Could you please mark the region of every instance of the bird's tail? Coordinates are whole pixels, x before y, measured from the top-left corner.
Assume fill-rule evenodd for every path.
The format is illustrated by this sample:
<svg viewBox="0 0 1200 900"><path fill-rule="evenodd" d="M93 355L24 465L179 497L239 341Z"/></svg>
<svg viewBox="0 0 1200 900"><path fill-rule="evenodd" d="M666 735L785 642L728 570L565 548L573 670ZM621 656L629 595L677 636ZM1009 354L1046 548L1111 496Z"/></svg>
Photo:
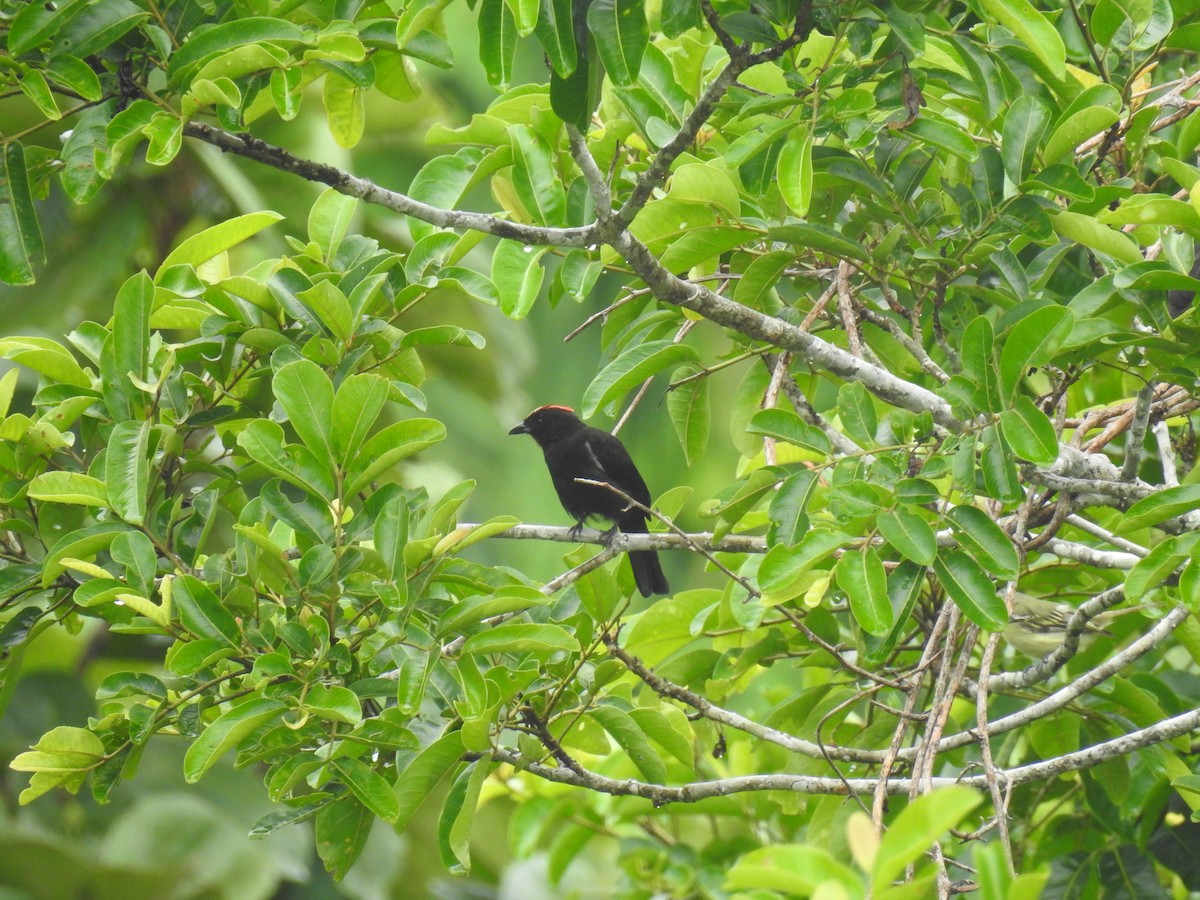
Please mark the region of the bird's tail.
<svg viewBox="0 0 1200 900"><path fill-rule="evenodd" d="M663 571L656 551L632 551L628 554L637 587L643 596L647 597L657 594L669 594L669 585Z"/></svg>
<svg viewBox="0 0 1200 900"><path fill-rule="evenodd" d="M641 594L646 597L658 594L666 594L671 592L656 551L641 550L628 553L636 584ZM645 519L640 516L626 516L619 524L620 531L627 533L646 533L647 529Z"/></svg>

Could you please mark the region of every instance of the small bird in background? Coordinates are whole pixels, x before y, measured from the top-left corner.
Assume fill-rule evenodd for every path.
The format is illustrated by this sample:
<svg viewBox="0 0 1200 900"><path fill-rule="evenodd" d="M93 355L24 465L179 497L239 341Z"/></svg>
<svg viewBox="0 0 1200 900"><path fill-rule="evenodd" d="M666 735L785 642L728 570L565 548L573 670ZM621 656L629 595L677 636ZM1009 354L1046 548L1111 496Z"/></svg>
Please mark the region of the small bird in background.
<svg viewBox="0 0 1200 900"><path fill-rule="evenodd" d="M1019 651L1031 657L1040 658L1052 653L1064 642L1068 623L1077 608L1069 604L1037 598L1017 591L1014 595L1012 613L1009 623L1003 633L1005 640ZM1099 635L1113 636L1105 627L1120 616L1144 608L1139 606L1105 611L1089 620L1080 636L1080 648L1087 650Z"/></svg>
<svg viewBox="0 0 1200 900"><path fill-rule="evenodd" d="M623 444L614 435L584 424L569 407L550 405L536 409L510 431L509 435L530 434L543 451L545 460L561 505L576 521L575 529L581 528L588 518L598 516L613 521L614 529L626 533L647 533L647 515L641 509L631 506L622 497L602 486L578 483L575 479L586 479L608 483L647 508L651 502L650 492ZM669 588L656 551L641 550L628 553L636 584L643 596L669 593Z"/></svg>

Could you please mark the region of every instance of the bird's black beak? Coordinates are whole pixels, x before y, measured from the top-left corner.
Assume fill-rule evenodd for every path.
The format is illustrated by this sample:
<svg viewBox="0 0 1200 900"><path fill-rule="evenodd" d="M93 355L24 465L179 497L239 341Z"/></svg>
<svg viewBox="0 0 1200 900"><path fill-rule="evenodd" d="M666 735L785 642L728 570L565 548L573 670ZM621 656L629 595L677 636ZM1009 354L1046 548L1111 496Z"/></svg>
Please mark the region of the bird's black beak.
<svg viewBox="0 0 1200 900"><path fill-rule="evenodd" d="M508 433L510 435L529 434L529 428L522 422L511 429Z"/></svg>

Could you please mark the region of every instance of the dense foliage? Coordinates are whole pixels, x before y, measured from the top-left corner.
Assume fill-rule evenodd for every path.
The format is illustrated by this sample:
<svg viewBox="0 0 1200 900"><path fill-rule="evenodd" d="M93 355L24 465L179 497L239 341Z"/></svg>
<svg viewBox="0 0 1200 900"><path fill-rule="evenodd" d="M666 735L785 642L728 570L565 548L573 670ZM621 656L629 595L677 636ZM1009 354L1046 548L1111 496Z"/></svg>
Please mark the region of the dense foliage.
<svg viewBox="0 0 1200 900"><path fill-rule="evenodd" d="M55 724L10 766L31 776L22 804L60 788L106 801L134 782L147 747L182 742L185 779L200 782L224 757L258 773L275 808L253 835L311 820L318 854L337 877L353 871L377 820L403 831L424 804L436 807L436 843L446 868L470 871L477 813L504 801L509 855L543 859L549 884L597 880L617 896L923 897L979 889L982 897L1169 895L1200 888L1191 811L1200 807L1193 734L1200 725L1200 545L1195 247L1200 234L1200 5L1194 0L972 0L966 3L676 0L338 2L68 0L0 6L1 76L32 122L4 139L0 190L0 279L32 284L43 251L38 204L51 193L94 204L138 167L182 167L185 147L207 145L327 189L312 207L305 232L260 207L182 237L140 273L132 264L103 321L74 322L64 340L40 334L0 338L12 368L0 381L1 704L18 688L23 651L44 632L95 628L136 639L151 661L101 678L87 722ZM658 395L689 465L729 443L739 457L712 496L694 495L685 470L656 497L655 534L571 548L560 575L543 584L503 561L511 537L575 542L564 527L461 521L473 480L430 493L409 466L447 436L426 372L431 358L493 352L458 312L465 303L492 305L514 321L569 302L583 303L603 353L579 405L584 419L608 419ZM433 123L424 138L437 151L401 193L260 136L320 102L331 137L346 149L365 139L379 103L415 104L438 70L480 66L498 95L461 125ZM697 560L689 590L636 606L624 549L652 546ZM351 228L361 202L405 217L403 251ZM1053 625L1057 638L1042 661L1006 649L1003 633ZM1082 649L1087 622L1121 602L1130 609ZM452 51L467 22L478 28L479 61ZM1020 593L1082 607L1031 613ZM61 147L29 140L62 118ZM285 254L255 242L268 230L287 234ZM689 535L673 523L698 516L710 527Z"/></svg>

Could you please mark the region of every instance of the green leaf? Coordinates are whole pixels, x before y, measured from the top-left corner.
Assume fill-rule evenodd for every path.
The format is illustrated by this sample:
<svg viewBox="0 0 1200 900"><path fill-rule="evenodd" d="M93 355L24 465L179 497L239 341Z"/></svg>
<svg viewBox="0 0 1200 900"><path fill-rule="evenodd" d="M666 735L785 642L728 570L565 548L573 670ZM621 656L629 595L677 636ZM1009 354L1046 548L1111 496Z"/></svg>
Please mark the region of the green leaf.
<svg viewBox="0 0 1200 900"><path fill-rule="evenodd" d="M31 3L23 4L12 18L7 39L7 53L14 58L44 43L64 28L90 4L90 0L65 0L56 4Z"/></svg>
<svg viewBox="0 0 1200 900"><path fill-rule="evenodd" d="M76 118L70 135L65 142L60 156L63 166L59 175L64 190L73 202L79 205L85 204L92 199L105 182L97 168L96 157L106 145L106 127L115 106L110 100L86 110ZM91 69L80 63L94 77Z"/></svg>
<svg viewBox="0 0 1200 900"><path fill-rule="evenodd" d="M1155 546L1147 556L1137 562L1127 573L1125 581L1125 598L1132 603L1137 603L1148 593L1159 586L1187 560L1199 536L1194 533L1183 537L1171 537Z"/></svg>
<svg viewBox="0 0 1200 900"><path fill-rule="evenodd" d="M764 593L773 594L782 592L802 573L831 554L850 540L849 536L838 531L814 530L809 532L796 547L775 546L764 557L758 573L759 582Z"/></svg>
<svg viewBox="0 0 1200 900"><path fill-rule="evenodd" d="M667 196L668 200L720 210L728 220L735 221L741 218L742 204L738 189L723 167L714 162L710 164L700 163L684 163L672 172ZM785 256L787 264L795 261L795 255L784 251L775 251L769 256Z"/></svg>
<svg viewBox="0 0 1200 900"><path fill-rule="evenodd" d="M102 763L106 752L100 738L87 729L69 726L58 726L42 736L31 750L17 755L8 765L14 770L34 773L30 786L21 793L19 801L23 806L55 787L62 786L74 793L82 785L84 777Z"/></svg>
<svg viewBox="0 0 1200 900"><path fill-rule="evenodd" d="M276 397L301 440L321 463L331 466L333 459L332 428L334 393L329 377L321 367L309 360L297 360L282 367L274 374L273 389Z"/></svg>
<svg viewBox="0 0 1200 900"><path fill-rule="evenodd" d="M771 291L780 281L786 268L795 262L795 254L789 251L779 250L754 258L734 286L734 301L755 309L763 310L765 302Z"/></svg>
<svg viewBox="0 0 1200 900"><path fill-rule="evenodd" d="M197 267L281 220L283 216L270 210L247 214L229 219L189 237L171 251L156 272L155 283L159 285L164 274L174 266L188 264Z"/></svg>
<svg viewBox="0 0 1200 900"><path fill-rule="evenodd" d="M1058 458L1059 444L1053 425L1047 416L1027 396L1019 396L1012 409L1001 412L1000 421L1004 436L1008 443L1019 456L1038 465L1050 465Z"/></svg>
<svg viewBox="0 0 1200 900"><path fill-rule="evenodd" d="M439 636L444 636L462 633L471 626L493 616L507 613L524 611L533 607L545 605L552 601L549 597L532 588L514 586L502 589L495 594L464 600L442 619L437 632Z"/></svg>
<svg viewBox="0 0 1200 900"><path fill-rule="evenodd" d="M361 139L365 130L365 88L352 79L336 71L328 71L325 76L322 95L322 100L327 116L327 122L330 133L340 147L347 148L355 147Z"/></svg>
<svg viewBox="0 0 1200 900"><path fill-rule="evenodd" d="M395 423L382 429L366 441L347 473L345 495L352 496L367 487L372 480L386 472L399 461L444 439L446 435L446 429L442 423L432 419L416 418Z"/></svg>
<svg viewBox="0 0 1200 900"><path fill-rule="evenodd" d="M144 270L126 281L118 292L112 324L113 360L117 370L115 376L122 377L132 374L136 379L146 380L149 360L150 332L150 319L156 286Z"/></svg>
<svg viewBox="0 0 1200 900"><path fill-rule="evenodd" d="M1200 484L1186 484L1175 487L1166 488L1140 500L1131 506L1119 522L1118 531L1125 534L1144 527L1157 524L1166 520L1195 511L1200 508Z"/></svg>
<svg viewBox="0 0 1200 900"><path fill-rule="evenodd" d="M934 562L934 573L946 593L970 621L989 631L1000 631L1006 626L1008 619L1006 607L996 591L994 583L974 560L961 551L942 551Z"/></svg>
<svg viewBox="0 0 1200 900"><path fill-rule="evenodd" d="M217 596L207 584L190 575L181 575L173 582L172 603L180 621L188 631L199 637L219 641L233 648L241 647L241 631L235 619L224 607Z"/></svg>
<svg viewBox="0 0 1200 900"><path fill-rule="evenodd" d="M775 844L741 853L727 873L722 887L733 896L811 897L822 896L851 898L861 896L863 891L861 877L822 847L796 844Z"/></svg>
<svg viewBox="0 0 1200 900"><path fill-rule="evenodd" d="M257 419L248 424L237 437L238 444L251 459L268 469L272 473L301 488L329 500L334 496L333 474L327 462L323 464L306 448L293 445L284 446L284 431L278 423L264 419ZM367 461L360 455L356 463L356 469L366 465Z"/></svg>
<svg viewBox="0 0 1200 900"><path fill-rule="evenodd" d="M931 846L942 839L949 830L959 825L966 816L982 802L981 794L962 785L938 789L913 799L891 823L880 842L871 873L872 893L882 895L907 866L920 860L929 850Z"/></svg>
<svg viewBox="0 0 1200 900"><path fill-rule="evenodd" d="M513 63L518 36L515 20L505 0L480 0L478 28L479 40L479 57L489 84L497 90L507 91L512 80Z"/></svg>
<svg viewBox="0 0 1200 900"><path fill-rule="evenodd" d="M519 124L512 126L509 130L513 160L513 184L521 202L537 224L560 227L563 223L566 211L566 194L550 147L542 137L529 126Z"/></svg>
<svg viewBox="0 0 1200 900"><path fill-rule="evenodd" d="M986 17L1001 24L1016 36L1043 64L1051 77L1060 81L1066 77L1066 53L1064 43L1058 32L1046 17L1025 0L978 0L979 7Z"/></svg>
<svg viewBox="0 0 1200 900"><path fill-rule="evenodd" d="M187 750L184 759L184 771L186 782L193 783L198 781L221 756L259 728L282 715L287 708L285 704L277 700L257 697L232 707L210 723Z"/></svg>
<svg viewBox="0 0 1200 900"><path fill-rule="evenodd" d="M992 323L983 315L974 318L967 326L963 333L961 350L963 367L963 374L977 385L975 394L981 407L989 411L996 411L1001 407L999 382L994 349L994 340Z"/></svg>
<svg viewBox="0 0 1200 900"><path fill-rule="evenodd" d="M812 135L807 131L802 131L791 136L784 145L777 162L777 175L780 192L788 206L796 215L802 218L807 217L812 197L813 184Z"/></svg>
<svg viewBox="0 0 1200 900"><path fill-rule="evenodd" d="M592 708L589 714L626 753L646 781L655 784L665 784L667 777L666 767L644 732L627 712L614 706L601 704Z"/></svg>
<svg viewBox="0 0 1200 900"><path fill-rule="evenodd" d="M117 672L105 677L96 691L96 699L111 699L129 696L148 697L162 701L167 700L167 689L161 680L151 674L139 672Z"/></svg>
<svg viewBox="0 0 1200 900"><path fill-rule="evenodd" d="M395 819L399 812L399 805L391 785L376 771L361 760L349 757L334 759L330 764L338 778L363 805L376 815L389 822Z"/></svg>
<svg viewBox="0 0 1200 900"><path fill-rule="evenodd" d="M110 507L123 519L131 524L140 525L145 519L147 496L149 485L149 437L152 423L148 420L119 422L112 428L106 450L105 482Z"/></svg>
<svg viewBox="0 0 1200 900"><path fill-rule="evenodd" d="M1101 224L1118 226L1129 225L1165 225L1188 231L1195 236L1200 236L1200 215L1191 203L1169 197L1159 196L1136 196L1127 200L1115 209L1102 211L1096 218Z"/></svg>
<svg viewBox="0 0 1200 900"><path fill-rule="evenodd" d="M675 725L664 711L650 707L639 707L629 711L630 716L641 731L660 747L666 750L679 762L690 770L694 767L694 735L684 715L676 709L665 706L661 708L668 711L675 720Z"/></svg>
<svg viewBox="0 0 1200 900"><path fill-rule="evenodd" d="M619 86L631 86L637 81L642 59L649 41L649 34L643 0L593 0L587 8L587 26L596 39L596 46L607 73L613 84Z"/></svg>
<svg viewBox="0 0 1200 900"><path fill-rule="evenodd" d="M485 753L483 757L468 764L455 780L449 791L439 822L438 831L442 860L449 868L458 863L465 871L470 872L470 840L476 811L479 806L479 797L483 784L490 772L490 753Z"/></svg>
<svg viewBox="0 0 1200 900"><path fill-rule="evenodd" d="M700 28L704 25L699 0L663 0L661 14L661 27L664 34L670 38L674 38L691 28Z"/></svg>
<svg viewBox="0 0 1200 900"><path fill-rule="evenodd" d="M542 255L547 251L546 247L535 247L508 240L501 240L493 254L492 260L491 277L497 288L501 310L512 319L522 319L529 313L539 293L545 273L539 262Z"/></svg>
<svg viewBox="0 0 1200 900"><path fill-rule="evenodd" d="M533 32L536 26L539 12L539 0L506 0L514 18L518 36L526 37Z"/></svg>
<svg viewBox="0 0 1200 900"><path fill-rule="evenodd" d="M358 199L341 193L332 188L326 188L311 207L308 219L308 229L309 239L315 243L322 252L324 262L328 265L333 261L353 219L358 203Z"/></svg>
<svg viewBox="0 0 1200 900"><path fill-rule="evenodd" d="M348 344L353 334L354 324L350 303L343 292L329 280L319 280L310 288L296 293L296 297L315 314L334 337L344 344Z"/></svg>
<svg viewBox="0 0 1200 900"><path fill-rule="evenodd" d="M888 658L897 644L906 634L912 612L921 595L926 582L926 567L918 566L908 561L902 561L892 572L888 579L888 591L889 599L895 612L893 625L889 633L879 640L875 640L868 636L864 639L866 660L873 665L878 665Z"/></svg>
<svg viewBox="0 0 1200 900"><path fill-rule="evenodd" d="M802 420L792 411L776 407L759 411L753 415L747 427L748 432L769 436L824 456L831 452L831 445L827 436L820 428L810 425Z"/></svg>
<svg viewBox="0 0 1200 900"><path fill-rule="evenodd" d="M947 521L962 546L986 568L999 577L1011 580L1016 578L1019 570L1019 557L1011 539L988 514L975 507L962 505L952 508L946 516Z"/></svg>
<svg viewBox="0 0 1200 900"><path fill-rule="evenodd" d="M877 526L881 535L905 557L923 566L932 565L937 551L936 535L932 527L916 512L905 506L899 506L895 510L881 514L877 519Z"/></svg>
<svg viewBox="0 0 1200 900"><path fill-rule="evenodd" d="M54 96L44 75L39 69L27 69L18 76L18 86L22 93L37 107L39 112L49 121L55 121L61 118L62 114L55 103Z"/></svg>
<svg viewBox="0 0 1200 900"><path fill-rule="evenodd" d="M770 227L768 231L771 240L791 243L806 249L826 252L836 257L867 261L870 257L861 245L827 226L809 223L793 224Z"/></svg>
<svg viewBox="0 0 1200 900"><path fill-rule="evenodd" d="M1059 211L1051 218L1052 226L1057 233L1068 240L1075 241L1107 255L1118 261L1129 264L1141 262L1142 257L1135 242L1128 235L1108 227L1090 216L1066 211Z"/></svg>
<svg viewBox="0 0 1200 900"><path fill-rule="evenodd" d="M659 262L670 271L685 272L696 266L714 261L718 257L754 239L754 234L746 229L724 225L715 225L692 229L675 240L663 251Z"/></svg>
<svg viewBox="0 0 1200 900"><path fill-rule="evenodd" d="M81 473L61 471L44 472L31 481L26 494L30 499L60 503L104 507L109 507L108 495L104 482Z"/></svg>
<svg viewBox="0 0 1200 900"><path fill-rule="evenodd" d="M32 284L35 280L33 269L33 258L43 252L42 237L31 195L24 151L20 142L13 140L6 145L0 158L0 281L16 285Z"/></svg>
<svg viewBox="0 0 1200 900"><path fill-rule="evenodd" d="M858 623L867 633L878 637L888 634L893 624L893 611L887 589L887 579L883 564L873 547L868 547L861 551L845 553L838 561L835 570L837 584L848 596L852 613Z"/></svg>
<svg viewBox="0 0 1200 900"><path fill-rule="evenodd" d="M283 44L304 42L306 38L304 30L299 26L282 18L246 16L191 33L190 38L171 57L168 70L169 82L173 86L183 84L198 71L200 64L209 58L238 46L268 42Z"/></svg>
<svg viewBox="0 0 1200 900"><path fill-rule="evenodd" d="M846 434L863 447L875 446L878 421L873 399L864 386L858 382L846 382L838 389L838 414Z"/></svg>
<svg viewBox="0 0 1200 900"><path fill-rule="evenodd" d="M686 464L690 466L704 454L708 447L711 419L708 377L695 377L667 393L668 411L681 446ZM687 364L675 370L671 377L671 382L676 383L704 371L694 364Z"/></svg>
<svg viewBox="0 0 1200 900"><path fill-rule="evenodd" d="M106 49L148 16L148 12L128 0L105 0L105 2L90 4L77 16L72 17L56 35L47 55L51 58L67 53L86 58Z"/></svg>
<svg viewBox="0 0 1200 900"><path fill-rule="evenodd" d="M1120 115L1118 111L1104 106L1093 106L1077 111L1057 126L1047 142L1043 156L1043 162L1047 166L1067 157L1069 162L1073 160L1076 147L1089 138L1103 131L1119 121Z"/></svg>
<svg viewBox="0 0 1200 900"><path fill-rule="evenodd" d="M459 764L463 751L462 735L456 731L444 735L425 748L405 766L397 765L397 775L394 788L399 807L393 823L396 830L401 832L421 804L447 773Z"/></svg>
<svg viewBox="0 0 1200 900"><path fill-rule="evenodd" d="M348 688L339 685L329 686L321 684L312 684L304 696L303 704L304 708L323 718L355 726L362 722L362 712L359 699L355 693Z"/></svg>
<svg viewBox="0 0 1200 900"><path fill-rule="evenodd" d="M1014 502L1022 498L1022 487L1014 456L1000 428L994 424L984 428L981 437L980 471L982 475L984 492L987 496L1007 502Z"/></svg>
<svg viewBox="0 0 1200 900"><path fill-rule="evenodd" d="M959 127L932 117L936 114L924 113L905 128L905 134L913 136L940 150L964 160L974 159L978 154L978 147L969 135Z"/></svg>
<svg viewBox="0 0 1200 900"><path fill-rule="evenodd" d="M161 166L169 164L178 154L182 146L184 120L171 113L159 112L143 130L149 141L146 153L146 162L152 165Z"/></svg>
<svg viewBox="0 0 1200 900"><path fill-rule="evenodd" d="M572 7L571 0L541 0L540 11L534 32L554 73L561 78L567 78L575 71L578 57L574 34Z"/></svg>
<svg viewBox="0 0 1200 900"><path fill-rule="evenodd" d="M322 808L316 813L315 828L315 840L317 852L326 868L337 880L343 878L358 859L365 847L375 821L375 814L351 794L340 799Z"/></svg>
<svg viewBox="0 0 1200 900"><path fill-rule="evenodd" d="M799 469L781 484L770 504L768 514L771 523L768 533L768 544L775 545L793 546L803 539L809 528L810 523L806 511L817 482L817 475L809 469Z"/></svg>
<svg viewBox="0 0 1200 900"><path fill-rule="evenodd" d="M440 209L452 209L458 205L464 193L473 182L485 153L480 149L475 147L465 147L453 154L434 157L421 168L413 179L408 191L411 198ZM435 226L409 216L407 220L414 243L438 230Z"/></svg>
<svg viewBox="0 0 1200 900"><path fill-rule="evenodd" d="M0 355L41 374L49 379L77 387L92 388L92 380L68 350L54 341L41 337L20 336L0 340Z"/></svg>
<svg viewBox="0 0 1200 900"><path fill-rule="evenodd" d="M463 644L463 654L525 653L550 654L556 652L579 653L579 641L568 631L559 625L506 622L472 636Z"/></svg>
<svg viewBox="0 0 1200 900"><path fill-rule="evenodd" d="M1039 144L1050 122L1051 112L1043 102L1032 94L1023 94L1014 100L1005 116L1002 134L1001 154L1005 170L1011 180L1018 183L1024 180L1030 171Z"/></svg>
<svg viewBox="0 0 1200 900"><path fill-rule="evenodd" d="M698 362L698 352L690 346L667 340L660 340L637 344L626 348L595 377L585 391L582 403L582 418L587 419L595 415L600 409L621 398L636 386L666 369L687 362Z"/></svg>
<svg viewBox="0 0 1200 900"><path fill-rule="evenodd" d="M333 400L332 413L332 438L336 459L343 469L348 469L364 440L378 419L389 396L388 381L380 376L369 373L357 373L347 377L338 388Z"/></svg>
<svg viewBox="0 0 1200 900"><path fill-rule="evenodd" d="M63 559L91 560L100 552L107 549L117 535L128 532L129 527L123 523L100 523L68 533L55 543L43 562L41 583L43 588L47 587L66 570Z"/></svg>
<svg viewBox="0 0 1200 900"><path fill-rule="evenodd" d="M1075 323L1074 316L1068 308L1059 306L1046 306L1038 309L1021 319L1009 332L1005 339L1001 353L1000 370L1004 396L1012 404L1029 368L1045 365L1051 361L1068 339Z"/></svg>

